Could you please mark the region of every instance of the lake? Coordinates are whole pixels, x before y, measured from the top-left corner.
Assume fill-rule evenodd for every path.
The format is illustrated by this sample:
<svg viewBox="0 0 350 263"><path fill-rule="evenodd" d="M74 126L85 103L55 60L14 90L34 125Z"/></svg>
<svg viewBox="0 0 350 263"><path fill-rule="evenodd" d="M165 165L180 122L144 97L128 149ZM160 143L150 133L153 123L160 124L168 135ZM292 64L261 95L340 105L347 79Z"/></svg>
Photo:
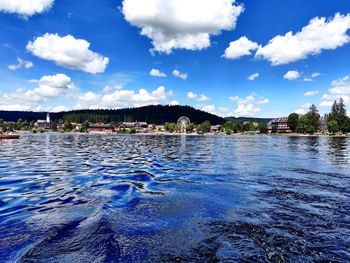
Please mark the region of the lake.
<svg viewBox="0 0 350 263"><path fill-rule="evenodd" d="M0 141L0 262L229 262L305 262L326 261L343 262L350 261L350 138L313 137L243 136L161 136L121 135L27 134L18 140Z"/></svg>

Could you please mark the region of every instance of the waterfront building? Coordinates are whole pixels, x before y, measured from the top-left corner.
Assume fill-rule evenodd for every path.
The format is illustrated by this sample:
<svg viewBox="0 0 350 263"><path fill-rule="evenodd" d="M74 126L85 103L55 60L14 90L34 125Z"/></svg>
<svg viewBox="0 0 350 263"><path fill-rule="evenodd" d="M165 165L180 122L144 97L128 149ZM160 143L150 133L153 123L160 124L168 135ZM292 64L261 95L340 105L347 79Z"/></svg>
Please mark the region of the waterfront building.
<svg viewBox="0 0 350 263"><path fill-rule="evenodd" d="M118 124L117 129L118 131L127 130L135 129L138 132L148 132L148 123L146 122L122 122Z"/></svg>
<svg viewBox="0 0 350 263"><path fill-rule="evenodd" d="M277 127L277 131L280 133L291 133L291 131L288 125L288 117L282 117L271 120L267 125L268 131L270 133L271 133L274 126Z"/></svg>
<svg viewBox="0 0 350 263"><path fill-rule="evenodd" d="M48 130L52 128L52 123L50 118L50 114L48 113L47 112L46 119L47 120L37 120L37 123L36 121L35 125L39 130Z"/></svg>
<svg viewBox="0 0 350 263"><path fill-rule="evenodd" d="M89 133L110 133L114 132L114 127L110 125L102 124L92 124L91 126L90 124L89 130L88 128Z"/></svg>
<svg viewBox="0 0 350 263"><path fill-rule="evenodd" d="M211 126L211 133L219 133L220 131L220 129L221 125L213 125L215 126Z"/></svg>

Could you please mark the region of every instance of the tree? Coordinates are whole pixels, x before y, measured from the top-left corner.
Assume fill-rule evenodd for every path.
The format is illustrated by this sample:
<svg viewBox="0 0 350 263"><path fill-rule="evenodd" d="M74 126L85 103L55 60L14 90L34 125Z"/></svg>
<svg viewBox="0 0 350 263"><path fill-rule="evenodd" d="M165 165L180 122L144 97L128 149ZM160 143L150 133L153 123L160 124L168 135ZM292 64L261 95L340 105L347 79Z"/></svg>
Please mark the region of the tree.
<svg viewBox="0 0 350 263"><path fill-rule="evenodd" d="M263 124L259 125L259 130L261 134L267 134L268 133L268 129L266 124Z"/></svg>
<svg viewBox="0 0 350 263"><path fill-rule="evenodd" d="M64 123L64 130L65 132L69 132L73 130L73 126L70 122L66 121Z"/></svg>
<svg viewBox="0 0 350 263"><path fill-rule="evenodd" d="M272 128L271 133L275 134L278 133L278 127L275 125L273 125Z"/></svg>
<svg viewBox="0 0 350 263"><path fill-rule="evenodd" d="M332 120L328 122L328 131L332 133L333 134L339 131L339 129L338 122L336 120Z"/></svg>
<svg viewBox="0 0 350 263"><path fill-rule="evenodd" d="M211 131L211 123L208 121L204 121L203 123L199 125L197 129L198 131L203 133L207 133Z"/></svg>
<svg viewBox="0 0 350 263"><path fill-rule="evenodd" d="M295 132L298 124L299 116L297 113L291 113L288 117L288 125L291 131L294 132Z"/></svg>
<svg viewBox="0 0 350 263"><path fill-rule="evenodd" d="M85 133L87 133L90 127L90 123L87 121L85 121L82 125L81 130L80 128L80 132Z"/></svg>
<svg viewBox="0 0 350 263"><path fill-rule="evenodd" d="M344 133L349 132L350 130L350 120L346 113L346 109L345 106L344 101L341 97L338 104L337 101L334 102L330 113L329 116L329 121L331 121L333 120L337 122L339 130L340 131Z"/></svg>
<svg viewBox="0 0 350 263"><path fill-rule="evenodd" d="M299 133L307 133L309 129L310 123L309 118L307 116L303 116L299 118L296 130Z"/></svg>
<svg viewBox="0 0 350 263"><path fill-rule="evenodd" d="M193 132L194 128L195 128L193 123L189 123L186 127L186 132Z"/></svg>
<svg viewBox="0 0 350 263"><path fill-rule="evenodd" d="M320 119L320 115L317 108L314 104L312 104L309 109L309 111L306 115L309 121L309 126L311 126L312 127L308 127L307 130L311 131L315 131L314 132L310 132L308 133L313 133L317 131L319 127Z"/></svg>

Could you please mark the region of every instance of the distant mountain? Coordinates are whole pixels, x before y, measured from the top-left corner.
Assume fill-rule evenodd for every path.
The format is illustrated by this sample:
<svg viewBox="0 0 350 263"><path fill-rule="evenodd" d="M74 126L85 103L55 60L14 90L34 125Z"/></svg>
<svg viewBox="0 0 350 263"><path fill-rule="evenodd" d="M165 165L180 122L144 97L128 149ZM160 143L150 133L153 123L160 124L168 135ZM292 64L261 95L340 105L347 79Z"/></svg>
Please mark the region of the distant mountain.
<svg viewBox="0 0 350 263"><path fill-rule="evenodd" d="M239 118L233 117L226 117L225 120L230 120L236 123L253 122L255 122L259 124L266 124L273 119L271 118L263 118L247 117L237 117Z"/></svg>
<svg viewBox="0 0 350 263"><path fill-rule="evenodd" d="M93 123L102 122L107 123L129 121L127 122L144 121L151 124L163 124L166 122L176 122L180 116L186 116L195 124L201 123L207 120L211 122L214 125L225 123L225 119L209 113L187 106L152 105L143 107L112 110L82 110L54 113L50 113L51 118L53 121L64 120L81 123L88 121ZM32 112L10 111L0 111L0 119L7 121L16 121L19 119L30 121L35 121L39 119L45 119L47 112Z"/></svg>

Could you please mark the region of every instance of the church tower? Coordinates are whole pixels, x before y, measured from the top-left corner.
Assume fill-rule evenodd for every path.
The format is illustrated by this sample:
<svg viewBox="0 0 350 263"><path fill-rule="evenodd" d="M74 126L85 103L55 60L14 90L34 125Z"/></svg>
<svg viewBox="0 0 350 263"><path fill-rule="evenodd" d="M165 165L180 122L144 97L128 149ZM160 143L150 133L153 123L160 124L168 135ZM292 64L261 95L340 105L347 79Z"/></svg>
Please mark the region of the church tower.
<svg viewBox="0 0 350 263"><path fill-rule="evenodd" d="M47 113L46 120L47 123L50 123L50 115L51 114Z"/></svg>

